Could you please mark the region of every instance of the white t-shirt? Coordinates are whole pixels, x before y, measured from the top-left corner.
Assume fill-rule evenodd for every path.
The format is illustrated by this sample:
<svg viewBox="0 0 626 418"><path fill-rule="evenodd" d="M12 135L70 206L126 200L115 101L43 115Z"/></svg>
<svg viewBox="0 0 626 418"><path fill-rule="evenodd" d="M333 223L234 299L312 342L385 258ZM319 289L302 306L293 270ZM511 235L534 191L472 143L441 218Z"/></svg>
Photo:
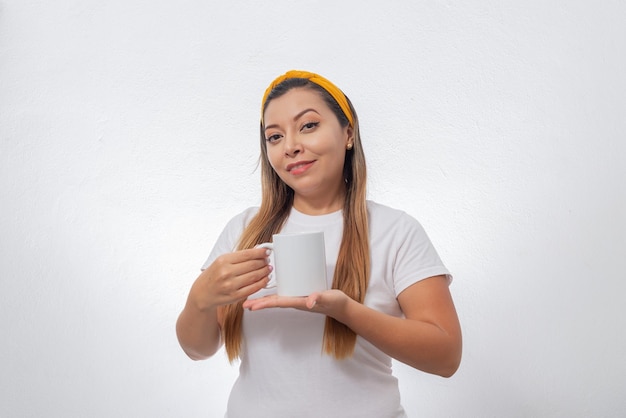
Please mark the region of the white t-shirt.
<svg viewBox="0 0 626 418"><path fill-rule="evenodd" d="M268 309L254 312L245 310L243 322L243 339L239 376L232 389L228 404L227 418L251 417L292 418L296 417L387 418L407 417L401 405L397 379L392 375L391 358L359 336L353 356L340 361L322 352L322 343L325 315L289 309ZM423 279L438 275L450 276L421 225L405 212L367 201L371 255L371 276L364 304L374 309L398 317L403 315L396 298L406 288ZM342 211L320 216L308 216L293 209L281 232L285 233L323 231L325 237L328 285L331 286L343 228ZM257 212L257 208L249 208L232 219L224 229L202 269L207 267L221 254L234 251L243 229ZM250 297L258 297L275 292L275 289L265 289Z"/></svg>

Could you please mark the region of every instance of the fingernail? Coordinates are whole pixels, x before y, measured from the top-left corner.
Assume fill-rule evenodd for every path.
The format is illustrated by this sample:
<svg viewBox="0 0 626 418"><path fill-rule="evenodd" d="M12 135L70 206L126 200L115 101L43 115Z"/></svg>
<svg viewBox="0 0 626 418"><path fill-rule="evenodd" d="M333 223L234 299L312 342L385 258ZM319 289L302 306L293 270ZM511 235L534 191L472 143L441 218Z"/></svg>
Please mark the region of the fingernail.
<svg viewBox="0 0 626 418"><path fill-rule="evenodd" d="M268 255L268 257L271 253L271 252L268 248L266 251L266 255Z"/></svg>
<svg viewBox="0 0 626 418"><path fill-rule="evenodd" d="M272 265L268 265L270 272L273 271L273 266Z"/></svg>

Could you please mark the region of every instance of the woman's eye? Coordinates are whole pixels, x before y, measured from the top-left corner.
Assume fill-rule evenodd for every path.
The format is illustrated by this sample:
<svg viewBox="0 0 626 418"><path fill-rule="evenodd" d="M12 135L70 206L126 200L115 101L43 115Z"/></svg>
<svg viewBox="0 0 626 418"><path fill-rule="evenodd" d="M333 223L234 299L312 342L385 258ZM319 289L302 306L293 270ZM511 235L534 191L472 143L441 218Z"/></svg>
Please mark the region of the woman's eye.
<svg viewBox="0 0 626 418"><path fill-rule="evenodd" d="M274 142L280 139L280 135L276 134L275 134L266 138L266 141L269 142Z"/></svg>
<svg viewBox="0 0 626 418"><path fill-rule="evenodd" d="M309 130L313 129L319 125L319 122L310 122L303 125L302 130Z"/></svg>

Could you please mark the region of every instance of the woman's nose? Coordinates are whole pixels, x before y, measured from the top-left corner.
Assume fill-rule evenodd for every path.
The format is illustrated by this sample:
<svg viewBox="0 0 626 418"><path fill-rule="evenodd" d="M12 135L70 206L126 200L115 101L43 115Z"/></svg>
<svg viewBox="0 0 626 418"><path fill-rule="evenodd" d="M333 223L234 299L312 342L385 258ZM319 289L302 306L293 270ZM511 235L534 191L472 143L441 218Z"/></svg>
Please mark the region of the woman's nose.
<svg viewBox="0 0 626 418"><path fill-rule="evenodd" d="M287 156L294 156L302 152L302 145L299 138L297 134L287 134L284 141L285 147L284 151Z"/></svg>

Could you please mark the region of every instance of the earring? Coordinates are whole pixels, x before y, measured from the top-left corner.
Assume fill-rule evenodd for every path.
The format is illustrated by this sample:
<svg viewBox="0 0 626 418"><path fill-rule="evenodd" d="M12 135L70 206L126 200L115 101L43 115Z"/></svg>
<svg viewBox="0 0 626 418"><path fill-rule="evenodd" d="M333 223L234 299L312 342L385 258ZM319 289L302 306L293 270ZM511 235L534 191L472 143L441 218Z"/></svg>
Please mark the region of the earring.
<svg viewBox="0 0 626 418"><path fill-rule="evenodd" d="M348 149L346 150L351 150L353 148L353 144L352 143L348 143L346 148Z"/></svg>

